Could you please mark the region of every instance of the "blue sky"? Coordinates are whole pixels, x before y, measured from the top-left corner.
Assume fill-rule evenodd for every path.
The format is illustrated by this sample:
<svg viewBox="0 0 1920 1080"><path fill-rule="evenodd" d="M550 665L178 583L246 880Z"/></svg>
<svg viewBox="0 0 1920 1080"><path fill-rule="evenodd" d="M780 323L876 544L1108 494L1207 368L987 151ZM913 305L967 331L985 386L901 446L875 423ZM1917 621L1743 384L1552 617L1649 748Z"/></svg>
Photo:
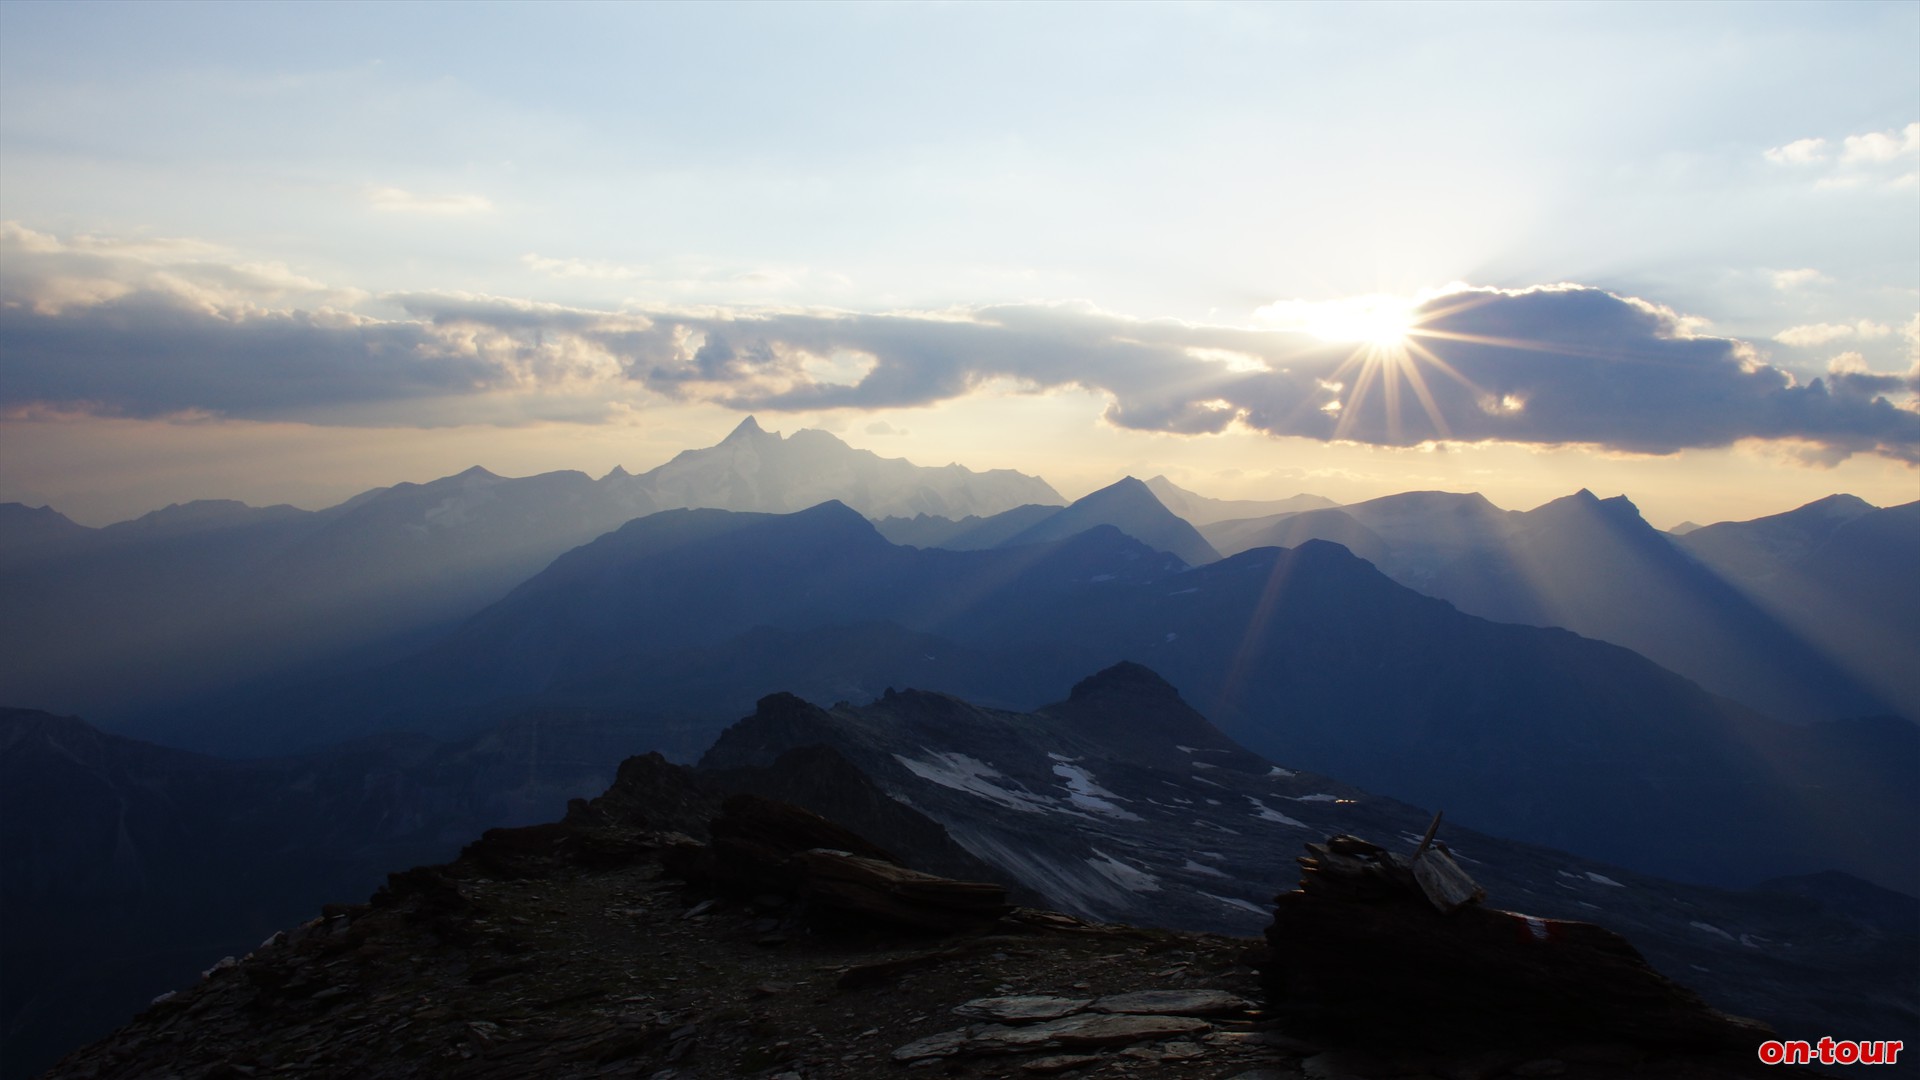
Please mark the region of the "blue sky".
<svg viewBox="0 0 1920 1080"><path fill-rule="evenodd" d="M1920 383L1920 4L1596 5L48 5L6 2L0 18L0 303L17 316L0 328L0 494L111 519L172 498L222 495L315 502L480 461L499 471L652 466L680 447L714 441L749 407L770 427L824 426L886 455L1038 471L1070 494L1129 472L1162 472L1210 494L1363 496L1418 486L1476 487L1513 506L1585 486L1627 493L1665 518L1745 516L1843 488L1883 504L1920 497L1913 396ZM1647 350L1630 343L1598 377L1619 397L1614 422L1545 423L1584 327L1560 324L1525 377L1428 342L1472 386L1430 439L1266 422L1276 388L1195 397L1222 334L1273 334L1252 353L1305 355L1316 304L1378 293L1426 303L1456 284L1495 290L1486 317L1560 282L1659 312L1648 341L1690 336L1723 344L1686 350L1684 387L1647 374ZM927 342L990 309L1044 322L1058 363L1012 368L1002 357L1030 343L986 337L936 386ZM665 367L613 331L643 324L702 334ZM1122 371L1101 343L1172 325L1169 350ZM1703 409L1697 437L1637 421L1679 401ZM887 316L888 336L816 329L836 318ZM688 376L698 346L725 336L736 356ZM168 352L138 351L184 317L205 322ZM1527 429L1471 422L1519 402ZM1278 404L1313 412L1327 405L1306 387ZM1293 375L1343 387L1355 382L1309 365ZM296 322L311 350L259 356L286 343ZM1817 377L1822 420L1799 419Z"/></svg>

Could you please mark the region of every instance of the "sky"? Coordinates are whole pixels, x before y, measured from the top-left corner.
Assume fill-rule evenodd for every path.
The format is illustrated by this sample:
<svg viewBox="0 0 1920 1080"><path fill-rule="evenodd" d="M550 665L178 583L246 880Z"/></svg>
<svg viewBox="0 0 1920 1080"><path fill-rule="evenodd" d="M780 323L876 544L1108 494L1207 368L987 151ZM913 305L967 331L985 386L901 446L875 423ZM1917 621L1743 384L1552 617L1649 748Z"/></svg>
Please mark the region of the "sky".
<svg viewBox="0 0 1920 1080"><path fill-rule="evenodd" d="M0 3L0 495L100 525L193 497L324 506L367 488L484 466L502 474L649 467L720 438L749 413L774 431L815 426L888 457L1038 473L1071 498L1130 473L1233 499L1317 493L1346 502L1411 489L1477 490L1517 510L1584 488L1631 497L1657 526L1760 516L1845 490L1883 506L1920 499L1920 3L1605 5L377 4Z"/></svg>

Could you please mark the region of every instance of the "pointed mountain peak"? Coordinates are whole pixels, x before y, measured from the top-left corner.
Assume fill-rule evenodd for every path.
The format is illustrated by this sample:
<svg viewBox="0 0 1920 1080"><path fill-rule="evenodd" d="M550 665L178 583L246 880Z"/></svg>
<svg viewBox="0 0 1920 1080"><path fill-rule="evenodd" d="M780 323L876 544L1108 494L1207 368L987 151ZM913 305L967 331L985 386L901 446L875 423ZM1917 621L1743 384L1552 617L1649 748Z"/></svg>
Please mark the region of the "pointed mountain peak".
<svg viewBox="0 0 1920 1080"><path fill-rule="evenodd" d="M1141 763L1164 764L1197 750L1214 752L1208 764L1252 770L1261 763L1189 705L1173 686L1152 670L1136 662L1122 661L1078 682L1067 700L1041 710L1096 740L1104 752Z"/></svg>
<svg viewBox="0 0 1920 1080"><path fill-rule="evenodd" d="M1599 504L1610 512L1622 517L1640 517L1639 508L1624 494L1597 501Z"/></svg>
<svg viewBox="0 0 1920 1080"><path fill-rule="evenodd" d="M769 434L758 424L756 419L753 415L749 415L740 422L726 438L722 440L721 446L765 437Z"/></svg>
<svg viewBox="0 0 1920 1080"><path fill-rule="evenodd" d="M455 475L451 479L466 481L489 481L502 479L498 475L479 465L475 465Z"/></svg>
<svg viewBox="0 0 1920 1080"><path fill-rule="evenodd" d="M1110 525L1155 549L1173 554L1192 567L1219 560L1219 553L1184 519L1171 512L1139 479L1129 476L1085 496L1007 541L1007 546L1061 539L1100 525Z"/></svg>
<svg viewBox="0 0 1920 1080"><path fill-rule="evenodd" d="M626 479L632 476L622 465L616 464L612 469L601 478L602 482Z"/></svg>
<svg viewBox="0 0 1920 1080"><path fill-rule="evenodd" d="M1070 506L1099 505L1154 506L1164 510L1164 505L1148 486L1137 478L1129 475L1105 487L1094 491L1074 501Z"/></svg>
<svg viewBox="0 0 1920 1080"><path fill-rule="evenodd" d="M1084 701L1110 694L1122 694L1135 698L1179 698L1178 691L1150 668L1132 661L1122 661L1075 684L1069 694L1069 701Z"/></svg>
<svg viewBox="0 0 1920 1080"><path fill-rule="evenodd" d="M1794 513L1804 512L1830 517L1848 519L1869 513L1879 508L1854 495L1843 493L1837 493L1799 507Z"/></svg>

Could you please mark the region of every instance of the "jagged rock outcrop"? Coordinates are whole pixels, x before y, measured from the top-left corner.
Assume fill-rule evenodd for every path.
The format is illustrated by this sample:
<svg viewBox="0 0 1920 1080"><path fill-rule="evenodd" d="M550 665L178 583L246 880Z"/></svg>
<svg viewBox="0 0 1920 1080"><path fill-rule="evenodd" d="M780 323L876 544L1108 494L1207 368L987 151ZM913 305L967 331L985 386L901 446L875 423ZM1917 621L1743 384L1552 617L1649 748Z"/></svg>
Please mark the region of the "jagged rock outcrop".
<svg viewBox="0 0 1920 1080"><path fill-rule="evenodd" d="M1746 1053L1773 1034L1762 1024L1715 1011L1693 993L1656 972L1624 937L1591 923L1536 917L1482 906L1476 893L1440 898L1419 868L1428 843L1410 861L1360 838L1342 835L1308 847L1300 889L1276 897L1274 920L1265 933L1271 955L1262 978L1276 1014L1301 1029L1336 1040L1364 1038L1411 1047L1549 1047L1564 1043L1606 1043L1667 1052Z"/></svg>

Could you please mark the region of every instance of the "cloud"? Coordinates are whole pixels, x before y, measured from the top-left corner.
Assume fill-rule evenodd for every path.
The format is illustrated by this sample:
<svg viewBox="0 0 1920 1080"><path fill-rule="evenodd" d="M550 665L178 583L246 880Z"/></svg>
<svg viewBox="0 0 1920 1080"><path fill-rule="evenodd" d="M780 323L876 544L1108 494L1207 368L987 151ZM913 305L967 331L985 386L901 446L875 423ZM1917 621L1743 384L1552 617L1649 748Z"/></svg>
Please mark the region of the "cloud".
<svg viewBox="0 0 1920 1080"><path fill-rule="evenodd" d="M1894 161L1900 158L1920 154L1920 121L1906 125L1903 129L1884 132L1876 132L1846 136L1840 160L1843 164L1878 163Z"/></svg>
<svg viewBox="0 0 1920 1080"><path fill-rule="evenodd" d="M642 276L642 270L601 260L561 259L541 256L533 253L522 255L522 262L532 271L546 276L564 279L624 280Z"/></svg>
<svg viewBox="0 0 1920 1080"><path fill-rule="evenodd" d="M1857 337L1866 340L1873 340L1886 337L1894 332L1894 328L1868 320L1862 320L1855 324L1811 324L1792 327L1775 335L1773 340L1795 347L1814 347L1838 340Z"/></svg>
<svg viewBox="0 0 1920 1080"><path fill-rule="evenodd" d="M1803 169L1812 166L1822 166L1815 181L1815 187L1834 189L1879 187L1900 190L1920 183L1920 173L1913 169L1920 161L1920 122L1912 122L1901 128L1843 136L1837 156L1830 154L1825 138L1805 138L1763 151L1763 157L1772 164Z"/></svg>
<svg viewBox="0 0 1920 1080"><path fill-rule="evenodd" d="M331 292L292 273L203 269L182 288L180 267L206 263L205 253L111 255L21 230L0 234L9 271L0 287L0 409L64 408L143 417L189 413L363 424L515 423L555 417L591 422L660 397L772 412L871 411L926 406L980 392L1090 391L1106 397L1105 422L1121 428L1186 436L1237 430L1398 447L1448 441L1594 445L1651 454L1751 440L1792 440L1839 454L1873 451L1920 461L1920 415L1888 398L1910 392L1912 378L1841 367L1804 386L1742 342L1703 334L1698 323L1655 304L1573 284L1515 290L1461 289L1425 299L1411 313L1420 326L1406 348L1330 343L1301 332L1125 318L1085 304L1015 304L919 313L666 307L607 312L483 296L423 293L379 297L391 319L305 303ZM1849 335L1890 333L1878 324L1853 324Z"/></svg>
<svg viewBox="0 0 1920 1080"><path fill-rule="evenodd" d="M1872 395L1897 395L1911 398L1920 396L1920 358L1906 373L1874 372L1860 353L1848 351L1838 354L1828 362L1828 381L1848 393Z"/></svg>
<svg viewBox="0 0 1920 1080"><path fill-rule="evenodd" d="M1823 282L1829 279L1817 270L1809 268L1798 269L1775 271L1771 274L1772 283L1775 289L1785 291L1797 288L1803 285Z"/></svg>
<svg viewBox="0 0 1920 1080"><path fill-rule="evenodd" d="M446 216L488 213L494 210L492 202L484 197L472 194L423 195L395 187L378 187L367 190L366 199L374 209L385 212Z"/></svg>
<svg viewBox="0 0 1920 1080"><path fill-rule="evenodd" d="M1798 165L1817 163L1826 160L1825 146L1827 142L1822 138L1803 138L1779 147L1772 148L1764 151L1764 157L1775 164Z"/></svg>

